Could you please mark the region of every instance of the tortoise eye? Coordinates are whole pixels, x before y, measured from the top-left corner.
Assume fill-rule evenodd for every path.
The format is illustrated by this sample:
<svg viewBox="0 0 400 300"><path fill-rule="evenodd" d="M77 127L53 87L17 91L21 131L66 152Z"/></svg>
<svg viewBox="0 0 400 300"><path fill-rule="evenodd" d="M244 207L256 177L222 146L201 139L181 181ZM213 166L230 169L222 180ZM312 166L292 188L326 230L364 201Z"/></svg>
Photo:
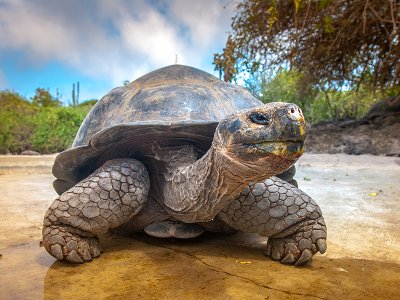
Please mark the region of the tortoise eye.
<svg viewBox="0 0 400 300"><path fill-rule="evenodd" d="M250 119L253 123L261 125L269 125L270 123L270 117L267 115L263 114L259 112L255 112L250 115Z"/></svg>

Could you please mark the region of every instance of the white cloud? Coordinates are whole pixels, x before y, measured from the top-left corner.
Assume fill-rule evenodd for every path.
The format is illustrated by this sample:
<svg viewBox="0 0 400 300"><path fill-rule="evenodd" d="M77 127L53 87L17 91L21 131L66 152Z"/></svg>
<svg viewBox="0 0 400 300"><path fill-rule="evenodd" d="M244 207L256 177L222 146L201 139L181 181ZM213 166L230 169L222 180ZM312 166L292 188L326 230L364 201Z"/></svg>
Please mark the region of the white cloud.
<svg viewBox="0 0 400 300"><path fill-rule="evenodd" d="M175 30L162 15L153 10L148 10L140 20L128 16L121 19L116 22L120 31L121 37L121 41L126 48L131 51L145 57L150 64L159 65L171 64L175 55L185 46L177 35Z"/></svg>
<svg viewBox="0 0 400 300"><path fill-rule="evenodd" d="M186 25L189 30L188 36L193 46L202 49L206 49L216 42L216 39L223 37L225 31L229 28L232 12L232 5L229 5L224 9L224 2L212 0L194 1L180 0L176 0L171 3L171 10L174 16L181 22Z"/></svg>
<svg viewBox="0 0 400 300"><path fill-rule="evenodd" d="M43 1L16 0L0 2L0 50L7 49L23 51L28 62L32 64L44 64L50 61L56 61L78 70L83 74L91 77L110 80L116 85L127 79L131 80L153 69L174 63L177 54L180 63L203 68L205 58L211 64L213 53L219 51L225 42L234 6L229 4L224 10L223 6L230 2L226 0L165 0L153 2L141 0L131 1L118 0L86 1L73 0L65 1Z"/></svg>

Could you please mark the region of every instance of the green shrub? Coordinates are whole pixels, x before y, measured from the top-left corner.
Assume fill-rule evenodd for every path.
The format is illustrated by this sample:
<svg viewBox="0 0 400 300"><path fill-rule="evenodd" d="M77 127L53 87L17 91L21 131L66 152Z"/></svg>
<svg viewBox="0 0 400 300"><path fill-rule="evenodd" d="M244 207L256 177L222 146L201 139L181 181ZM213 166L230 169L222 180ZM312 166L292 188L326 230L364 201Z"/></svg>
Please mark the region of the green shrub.
<svg viewBox="0 0 400 300"><path fill-rule="evenodd" d="M245 82L245 86L259 99L264 103L273 102L288 102L297 104L302 110L307 120L312 123L317 123L323 121L328 121L344 119L354 119L364 116L371 106L378 101L391 93L399 92L399 89L392 91L386 91L374 94L367 87L362 86L357 89L351 88L347 90L341 89L329 89L325 90L320 86L313 85L308 78L296 71L283 69L273 76L268 77L266 72L262 70L251 75Z"/></svg>
<svg viewBox="0 0 400 300"><path fill-rule="evenodd" d="M22 151L31 148L31 136L35 127L34 117L38 110L38 108L22 97L18 94L10 91L0 91L0 108L1 106L0 115L0 153L12 152L13 153Z"/></svg>
<svg viewBox="0 0 400 300"><path fill-rule="evenodd" d="M319 92L313 101L309 104L308 115L306 115L312 123L317 123L323 121L350 119L362 118L373 104L380 100L383 95L377 94L375 95L367 90L362 88L357 91L356 90L340 91L331 91Z"/></svg>
<svg viewBox="0 0 400 300"><path fill-rule="evenodd" d="M50 105L34 104L13 91L0 91L0 153L20 153L25 150L34 150L43 153L52 153L64 150L70 147L82 121L96 101L91 100L74 107L63 107L55 105Z"/></svg>
<svg viewBox="0 0 400 300"><path fill-rule="evenodd" d="M36 127L34 132L32 135L32 149L41 153L52 153L62 151L70 147L77 132L87 112L86 109L75 107L59 107L57 108L49 108L41 110L36 116L35 121Z"/></svg>
<svg viewBox="0 0 400 300"><path fill-rule="evenodd" d="M87 100L77 105L78 107L86 109L89 111L98 101L97 99L89 99L91 100Z"/></svg>

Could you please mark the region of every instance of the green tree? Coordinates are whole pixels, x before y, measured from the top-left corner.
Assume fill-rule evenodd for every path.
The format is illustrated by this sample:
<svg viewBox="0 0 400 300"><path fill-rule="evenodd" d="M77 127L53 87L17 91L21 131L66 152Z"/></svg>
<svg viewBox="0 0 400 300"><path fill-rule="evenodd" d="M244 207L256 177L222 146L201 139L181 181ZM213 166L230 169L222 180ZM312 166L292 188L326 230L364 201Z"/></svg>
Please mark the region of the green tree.
<svg viewBox="0 0 400 300"><path fill-rule="evenodd" d="M32 99L32 103L35 105L43 107L56 107L61 106L61 102L59 101L51 95L49 91L42 88L38 88L35 90L35 94Z"/></svg>
<svg viewBox="0 0 400 300"><path fill-rule="evenodd" d="M41 110L36 116L35 121L35 129L31 138L32 149L41 153L53 153L65 150L70 147L77 132L79 127L88 111L88 108L70 107L54 107Z"/></svg>
<svg viewBox="0 0 400 300"><path fill-rule="evenodd" d="M215 68L224 74L224 80L230 81L244 71L253 73L264 63L270 69L285 65L309 76L323 87L330 86L369 84L373 89L378 88L384 89L400 85L400 8L399 1L391 0L334 0L243 0L239 1L237 13L232 22L232 31L222 52L214 55Z"/></svg>
<svg viewBox="0 0 400 300"><path fill-rule="evenodd" d="M276 75L271 78L268 77L267 72L263 71L258 71L252 74L249 79L245 80L245 85L255 96L265 103L272 102L285 102L294 103L300 106L305 113L307 112L313 100L316 96L318 92L317 88L308 80L307 76L296 71L292 71L284 69L281 69Z"/></svg>
<svg viewBox="0 0 400 300"><path fill-rule="evenodd" d="M307 120L313 123L324 121L344 119L353 119L362 117L375 102L379 100L379 93L375 94L370 92L369 88L362 85L357 89L341 90L323 87L310 81L305 75L293 70L280 69L277 73L272 75L265 71L258 71L250 75L245 81L245 85L253 95L265 103L272 102L286 102L298 104L302 110Z"/></svg>
<svg viewBox="0 0 400 300"><path fill-rule="evenodd" d="M71 144L85 116L91 108L98 101L94 99L84 102L74 107L65 107L52 105L48 105L49 96L41 98L37 96L35 104L31 102L14 92L5 90L0 92L0 153L19 153L25 150L34 150L43 153L53 153L67 149Z"/></svg>
<svg viewBox="0 0 400 300"><path fill-rule="evenodd" d="M0 121L1 119L0 128L0 153L15 152L20 152L26 149L31 149L31 136L35 127L34 117L38 110L38 107L33 105L26 99L21 96L17 93L6 90L4 91L0 91Z"/></svg>
<svg viewBox="0 0 400 300"><path fill-rule="evenodd" d="M78 107L87 108L89 112L89 110L98 102L98 99L88 99L90 100L86 100L79 104L78 103Z"/></svg>

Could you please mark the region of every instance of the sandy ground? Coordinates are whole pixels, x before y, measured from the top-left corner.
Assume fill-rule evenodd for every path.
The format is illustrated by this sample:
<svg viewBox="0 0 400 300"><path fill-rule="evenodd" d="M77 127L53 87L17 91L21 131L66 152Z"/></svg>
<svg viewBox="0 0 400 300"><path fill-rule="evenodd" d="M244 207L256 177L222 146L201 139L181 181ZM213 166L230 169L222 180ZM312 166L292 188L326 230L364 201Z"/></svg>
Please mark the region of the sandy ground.
<svg viewBox="0 0 400 300"><path fill-rule="evenodd" d="M207 234L189 241L156 239L139 234L129 239L109 234L100 237L105 251L100 258L88 264L75 266L56 261L39 246L43 214L56 195L51 186L53 178L49 172L54 156L38 157L24 157L0 156L0 235L0 299L193 299L400 299L400 158L362 155L358 156L319 154L306 154L298 163L297 179L301 188L314 198L321 206L328 228L328 250L326 254L315 256L313 264L307 267L295 267L282 265L262 256L262 249L266 244L266 240L255 235L237 234L226 236Z"/></svg>

